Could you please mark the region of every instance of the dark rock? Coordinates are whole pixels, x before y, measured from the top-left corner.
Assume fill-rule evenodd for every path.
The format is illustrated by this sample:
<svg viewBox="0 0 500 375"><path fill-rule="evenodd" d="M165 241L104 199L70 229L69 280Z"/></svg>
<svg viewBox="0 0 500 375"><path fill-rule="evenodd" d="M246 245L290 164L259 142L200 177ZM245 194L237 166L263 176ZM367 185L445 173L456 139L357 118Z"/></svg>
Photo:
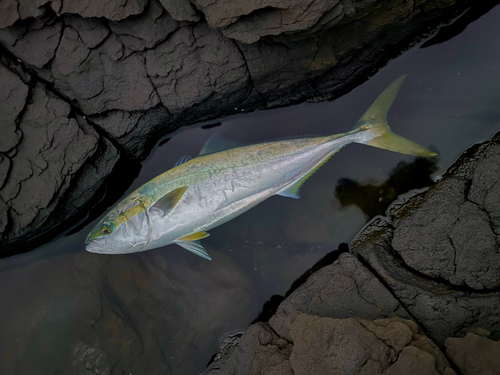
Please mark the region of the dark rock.
<svg viewBox="0 0 500 375"><path fill-rule="evenodd" d="M110 22L109 26L114 33L120 36L122 43L129 49L141 51L147 48L152 48L165 39L179 27L179 23L172 19L159 2L155 0L149 2L149 4L144 12L139 16L133 19L128 19L117 22Z"/></svg>
<svg viewBox="0 0 500 375"><path fill-rule="evenodd" d="M17 11L18 3L16 0L5 0L0 3L0 28L4 28L10 26L19 19L19 15Z"/></svg>
<svg viewBox="0 0 500 375"><path fill-rule="evenodd" d="M105 2L98 0L84 0L82 1L61 1L61 6L59 10L53 9L60 13L69 13L78 14L83 17L103 17L115 21L124 19L132 15L136 15L142 13L147 3L147 0L132 0L124 2Z"/></svg>
<svg viewBox="0 0 500 375"><path fill-rule="evenodd" d="M487 338L490 332L482 330L478 331L474 332L470 331L464 338L448 338L445 343L446 347L446 352L448 356L456 365L459 369L461 374L472 375L496 375L500 374L500 343Z"/></svg>
<svg viewBox="0 0 500 375"><path fill-rule="evenodd" d="M455 374L445 357L431 340L419 333L416 324L411 321L396 318L371 321L357 318L335 319L300 313L290 326L291 340L284 340L264 323L258 323L251 326L238 342L217 355L214 361L203 374L223 375L250 374L280 375L323 374L415 374Z"/></svg>
<svg viewBox="0 0 500 375"><path fill-rule="evenodd" d="M500 145L497 139L472 147L448 170L441 181L426 192L415 195L406 202L393 208L388 219L377 219L367 226L353 242L351 248L354 253L360 255L375 270L400 301L438 344L443 345L446 338L464 335L472 327L481 327L492 332L493 337L500 337L500 279L499 228L496 220L499 205L497 188L500 159Z"/></svg>
<svg viewBox="0 0 500 375"><path fill-rule="evenodd" d="M163 6L175 20L182 21L199 21L200 17L194 8L189 0L160 0L160 2Z"/></svg>
<svg viewBox="0 0 500 375"><path fill-rule="evenodd" d="M68 26L70 26L77 31L79 37L86 47L91 49L97 46L109 35L110 31L103 22L98 19L93 18L87 19L82 18L78 16L68 15L64 17L64 23Z"/></svg>
<svg viewBox="0 0 500 375"><path fill-rule="evenodd" d="M148 0L134 0L123 2L104 2L97 0L86 0L82 1L62 0L8 0L1 3L0 8L0 28L4 28L10 26L19 19L24 20L33 17L39 17L47 13L49 6L52 11L58 14L70 13L77 14L86 18L93 17L103 17L115 21L124 19L132 15L140 14L144 9Z"/></svg>
<svg viewBox="0 0 500 375"><path fill-rule="evenodd" d="M171 116L164 106L158 106L144 113L139 112L112 111L103 116L93 117L93 122L99 126L129 152L134 156L145 156L161 136L165 130L175 131L176 127L171 121Z"/></svg>
<svg viewBox="0 0 500 375"><path fill-rule="evenodd" d="M399 219L395 218L396 224L392 245L407 265L422 274L433 278L441 277L454 285L464 285L479 290L496 288L500 286L500 255L498 251L500 242L500 199L500 182L497 177L500 173L500 144L491 144L476 151L477 155L462 158L460 165L445 176L438 188L429 190L425 196L425 200L411 216Z"/></svg>
<svg viewBox="0 0 500 375"><path fill-rule="evenodd" d="M192 28L184 27L175 32L169 40L161 44L154 50L146 52L146 63L147 71L153 83L164 106L173 114L179 113L209 98L216 97L225 97L234 92L248 81L248 77L244 60L235 44L225 39L217 32L204 25L198 25Z"/></svg>
<svg viewBox="0 0 500 375"><path fill-rule="evenodd" d="M3 87L0 93L0 132L2 135L0 139L0 152L7 152L17 145L22 136L22 132L17 128L18 124L18 118L25 105L28 94L28 86L24 84L18 75L10 71L5 66L0 64L0 79ZM0 162L0 169L4 172L0 172L0 188L3 186L8 168L5 166L4 162ZM8 158L5 158L5 163L8 163Z"/></svg>
<svg viewBox="0 0 500 375"><path fill-rule="evenodd" d="M226 36L247 44L255 42L265 36L296 33L307 30L316 32L333 26L338 23L346 16L353 16L358 8L364 8L375 0L355 1L357 2L338 0L310 0L306 1L296 0L248 1L243 4L236 2L214 1L196 0L195 4L204 14L210 26L214 28L220 28Z"/></svg>
<svg viewBox="0 0 500 375"><path fill-rule="evenodd" d="M133 54L118 61L113 60L107 53L103 54L107 46L103 45L97 49L88 49L75 30L71 28L65 28L61 41L52 65L52 78L55 88L64 95L72 100L76 100L82 110L88 115L120 108L129 111L149 109L157 104L159 100L149 78L146 73L144 56L138 54Z"/></svg>
<svg viewBox="0 0 500 375"><path fill-rule="evenodd" d="M25 241L24 246L29 247L28 241L41 234L65 224L61 222L61 217L69 218L82 213L78 210L87 205L104 180L111 172L118 159L117 150L107 141L101 139L82 117L72 114L70 105L52 94L41 84L36 84L31 91L31 98L20 118L16 120L18 133L23 135L10 153L2 155L1 167L2 177L0 196L3 206L0 227L3 233L2 242L6 240L10 242L9 248L16 247L17 242ZM19 89L23 91L23 86L19 85ZM17 104L24 105L24 101Z"/></svg>
<svg viewBox="0 0 500 375"><path fill-rule="evenodd" d="M9 51L24 62L37 68L42 68L53 59L56 50L59 44L62 27L62 22L58 21L53 24L50 19L34 21L28 28L21 26L16 26L6 29L0 29L0 42L4 44Z"/></svg>
<svg viewBox="0 0 500 375"><path fill-rule="evenodd" d="M367 319L373 319L397 316L409 318L408 314L391 294L356 258L349 254L341 254L338 260L333 264L323 268L314 274L301 286L297 289L281 303L275 315L270 319L269 323L273 330L288 341L292 340L289 328L298 315L304 313L333 318L346 318L354 316Z"/></svg>

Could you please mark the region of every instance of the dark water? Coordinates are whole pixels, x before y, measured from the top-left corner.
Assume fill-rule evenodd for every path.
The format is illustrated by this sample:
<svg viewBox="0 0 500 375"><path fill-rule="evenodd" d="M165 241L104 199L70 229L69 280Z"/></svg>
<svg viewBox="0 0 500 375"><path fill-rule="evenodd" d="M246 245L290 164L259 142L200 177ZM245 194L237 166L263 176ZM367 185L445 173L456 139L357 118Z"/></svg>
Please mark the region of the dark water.
<svg viewBox="0 0 500 375"><path fill-rule="evenodd" d="M180 130L152 152L127 194L169 168L183 155L196 156L213 131L243 143L280 139L303 134L333 134L349 130L379 94L395 79L404 74L408 76L388 116L389 123L395 132L439 152L439 157L432 160L419 159L361 145L350 145L336 155L303 185L300 200L273 197L245 214L212 231L203 243L214 261L206 261L174 245L140 254L107 257L84 252L84 238L98 219L79 232L59 239L32 252L0 261L0 355L0 373L94 373L105 372L195 374L203 369L225 335L244 330L259 314L265 301L275 294L284 294L295 279L322 257L343 242L349 242L371 216L383 213L392 200L411 189L427 186L440 176L467 147L491 137L500 127L500 10L498 6L452 39L423 48L414 48L392 62L368 81L348 94L332 102L302 105L223 118L218 126L210 127L215 121Z"/></svg>

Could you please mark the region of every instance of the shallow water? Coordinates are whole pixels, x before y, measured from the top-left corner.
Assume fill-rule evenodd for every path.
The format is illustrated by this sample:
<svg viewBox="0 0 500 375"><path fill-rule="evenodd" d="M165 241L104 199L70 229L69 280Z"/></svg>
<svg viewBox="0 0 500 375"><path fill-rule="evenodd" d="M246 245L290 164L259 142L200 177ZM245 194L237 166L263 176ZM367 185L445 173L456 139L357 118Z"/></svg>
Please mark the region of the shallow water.
<svg viewBox="0 0 500 375"><path fill-rule="evenodd" d="M284 294L295 279L322 257L343 242L349 242L371 216L383 213L389 202L409 189L428 186L470 145L490 138L500 127L500 41L499 37L500 11L499 5L451 40L424 48L414 48L393 61L368 81L337 100L238 115L182 129L169 136L170 140L154 150L126 194L168 169L183 155L196 156L208 137L215 131L245 144L308 134L332 134L348 131L381 92L395 79L404 74L408 75L387 119L395 132L439 152L439 157L431 161L417 161L412 157L356 144L344 148L304 184L299 200L273 197L236 219L210 231L211 236L202 241L214 261L208 262L174 245L140 254L108 256L85 253L83 244L86 234L97 223L98 218L77 233L60 238L32 252L0 261L1 332L0 353L6 353L0 366L10 373L62 373L83 371L82 364L105 363L98 350L105 352L114 364L112 372L123 368L132 373L143 373L144 369L162 367L149 361L160 358L165 362L164 374L195 374L202 370L226 334L244 330L260 313L263 303L275 294ZM91 369L105 370L97 364ZM66 361L77 356L78 362Z"/></svg>

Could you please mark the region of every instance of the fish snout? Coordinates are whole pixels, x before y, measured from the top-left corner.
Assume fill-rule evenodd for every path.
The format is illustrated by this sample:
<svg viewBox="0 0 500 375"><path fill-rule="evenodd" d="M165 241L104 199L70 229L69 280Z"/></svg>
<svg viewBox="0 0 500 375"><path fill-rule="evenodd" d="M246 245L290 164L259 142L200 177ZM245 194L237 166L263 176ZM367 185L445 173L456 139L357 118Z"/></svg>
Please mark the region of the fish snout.
<svg viewBox="0 0 500 375"><path fill-rule="evenodd" d="M97 241L93 240L86 242L87 244L85 248L88 252L95 253L104 253L104 249Z"/></svg>

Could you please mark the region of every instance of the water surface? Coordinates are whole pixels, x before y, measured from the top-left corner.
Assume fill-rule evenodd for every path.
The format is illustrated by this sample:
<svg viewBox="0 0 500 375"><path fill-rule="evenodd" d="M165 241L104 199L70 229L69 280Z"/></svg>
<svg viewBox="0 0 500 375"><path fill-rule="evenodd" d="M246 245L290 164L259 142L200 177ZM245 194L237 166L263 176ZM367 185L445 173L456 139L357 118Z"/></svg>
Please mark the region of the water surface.
<svg viewBox="0 0 500 375"><path fill-rule="evenodd" d="M295 279L322 257L343 242L349 242L372 215L382 213L391 200L410 189L430 185L470 145L490 138L500 127L500 41L499 37L500 10L497 6L453 39L424 48L416 47L394 60L368 81L337 100L238 115L182 129L170 135L168 142L159 142L126 194L173 166L181 155L196 156L209 136L215 131L244 144L307 135L331 134L348 131L381 92L395 79L404 74L408 76L388 116L389 123L395 132L439 152L439 157L426 161L362 145L350 145L337 154L304 184L299 201L275 196L230 222L210 231L211 235L202 242L213 259L210 263L174 245L140 254L109 256L85 253L84 238L99 219L95 220L77 233L62 237L32 252L0 261L1 302L0 315L2 338L0 342L0 373L85 373L89 372L195 374L203 369L225 335L244 330L260 313L263 303L275 294L284 294ZM218 126L205 126L220 122Z"/></svg>

